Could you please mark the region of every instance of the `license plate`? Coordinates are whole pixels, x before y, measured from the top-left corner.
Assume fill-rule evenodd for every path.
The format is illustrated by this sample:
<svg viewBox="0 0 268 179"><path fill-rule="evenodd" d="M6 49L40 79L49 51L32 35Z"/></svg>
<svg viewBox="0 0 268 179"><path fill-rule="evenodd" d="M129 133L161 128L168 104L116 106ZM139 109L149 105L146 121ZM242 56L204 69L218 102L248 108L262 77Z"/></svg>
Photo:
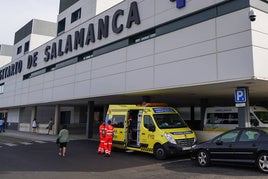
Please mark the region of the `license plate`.
<svg viewBox="0 0 268 179"><path fill-rule="evenodd" d="M190 150L192 148L190 147L183 147L182 150Z"/></svg>

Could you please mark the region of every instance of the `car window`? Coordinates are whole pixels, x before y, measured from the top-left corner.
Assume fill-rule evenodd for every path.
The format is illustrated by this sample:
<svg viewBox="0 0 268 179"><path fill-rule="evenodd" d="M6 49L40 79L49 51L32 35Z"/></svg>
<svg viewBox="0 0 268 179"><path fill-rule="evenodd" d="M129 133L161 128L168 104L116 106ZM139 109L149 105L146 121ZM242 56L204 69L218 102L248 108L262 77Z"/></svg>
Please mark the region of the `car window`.
<svg viewBox="0 0 268 179"><path fill-rule="evenodd" d="M239 132L238 130L233 130L235 131L231 131L224 134L215 139L214 142L215 143L219 141L226 142L235 142Z"/></svg>
<svg viewBox="0 0 268 179"><path fill-rule="evenodd" d="M260 133L258 131L250 130L246 130L242 131L242 132L239 139L240 142L257 141L260 136Z"/></svg>

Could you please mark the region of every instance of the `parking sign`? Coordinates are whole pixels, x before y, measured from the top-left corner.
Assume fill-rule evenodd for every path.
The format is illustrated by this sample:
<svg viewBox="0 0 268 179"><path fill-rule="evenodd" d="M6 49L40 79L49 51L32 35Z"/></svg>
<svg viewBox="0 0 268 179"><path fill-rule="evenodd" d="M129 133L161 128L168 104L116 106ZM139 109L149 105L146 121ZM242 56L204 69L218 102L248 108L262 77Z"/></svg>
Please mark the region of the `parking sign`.
<svg viewBox="0 0 268 179"><path fill-rule="evenodd" d="M236 89L235 92L235 102L237 103L241 103L246 102L246 89L244 88L238 88L240 89Z"/></svg>

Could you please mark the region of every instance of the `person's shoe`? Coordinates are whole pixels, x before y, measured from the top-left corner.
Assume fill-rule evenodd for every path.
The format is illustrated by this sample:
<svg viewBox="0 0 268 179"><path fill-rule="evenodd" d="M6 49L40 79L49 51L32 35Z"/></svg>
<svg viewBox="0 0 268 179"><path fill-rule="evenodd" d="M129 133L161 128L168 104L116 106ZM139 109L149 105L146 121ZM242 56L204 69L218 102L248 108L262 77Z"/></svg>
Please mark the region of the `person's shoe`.
<svg viewBox="0 0 268 179"><path fill-rule="evenodd" d="M61 153L58 153L59 156L61 156Z"/></svg>

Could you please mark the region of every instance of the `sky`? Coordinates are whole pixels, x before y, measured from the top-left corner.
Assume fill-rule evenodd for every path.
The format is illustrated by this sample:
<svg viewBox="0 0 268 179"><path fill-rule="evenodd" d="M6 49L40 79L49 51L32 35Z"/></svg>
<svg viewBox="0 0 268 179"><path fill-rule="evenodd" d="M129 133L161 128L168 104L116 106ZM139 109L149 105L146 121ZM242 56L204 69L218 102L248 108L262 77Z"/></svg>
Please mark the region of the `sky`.
<svg viewBox="0 0 268 179"><path fill-rule="evenodd" d="M37 19L55 22L57 21L57 17L59 10L59 1L61 0L0 0L0 44L14 45L14 38L15 32L25 25L30 21L33 19Z"/></svg>

